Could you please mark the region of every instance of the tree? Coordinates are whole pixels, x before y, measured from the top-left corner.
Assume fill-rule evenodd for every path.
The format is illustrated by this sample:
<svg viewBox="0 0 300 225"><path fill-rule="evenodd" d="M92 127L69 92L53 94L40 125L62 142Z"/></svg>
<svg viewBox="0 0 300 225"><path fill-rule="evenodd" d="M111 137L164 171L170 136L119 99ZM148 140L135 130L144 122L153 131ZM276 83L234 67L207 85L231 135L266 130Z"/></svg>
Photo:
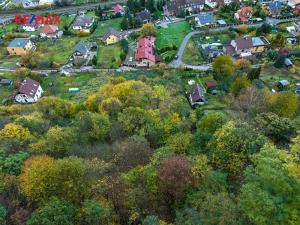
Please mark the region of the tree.
<svg viewBox="0 0 300 225"><path fill-rule="evenodd" d="M250 86L251 86L251 83L246 76L238 76L233 83L231 87L231 91L234 96L238 96L241 92Z"/></svg>
<svg viewBox="0 0 300 225"><path fill-rule="evenodd" d="M74 157L70 157L56 160L47 156L39 156L28 159L25 163L22 174L20 176L20 191L29 199L40 204L45 203L52 197L57 197L77 204L81 202L88 193L89 186L91 177L87 177L87 166L84 160Z"/></svg>
<svg viewBox="0 0 300 225"><path fill-rule="evenodd" d="M261 67L260 66L258 67L251 68L247 75L247 78L251 81L256 80L254 79L259 79L261 71Z"/></svg>
<svg viewBox="0 0 300 225"><path fill-rule="evenodd" d="M269 99L269 106L272 112L273 112L279 116L282 117L292 118L295 114L297 112L299 105L299 100L298 95L292 92L281 92L275 96L275 100Z"/></svg>
<svg viewBox="0 0 300 225"><path fill-rule="evenodd" d="M199 120L198 126L197 126L200 132L207 133L211 135L213 135L216 130L220 128L227 122L227 118L226 117L223 113L215 112L211 112L206 114Z"/></svg>
<svg viewBox="0 0 300 225"><path fill-rule="evenodd" d="M83 205L80 215L81 220L81 224L90 225L108 224L111 219L110 218L110 210L106 208L105 208L100 204L94 200L86 200Z"/></svg>
<svg viewBox="0 0 300 225"><path fill-rule="evenodd" d="M9 174L17 176L21 173L21 168L24 161L29 158L29 154L26 152L21 151L15 154L7 154L3 151L0 150L0 172L2 173Z"/></svg>
<svg viewBox="0 0 300 225"><path fill-rule="evenodd" d="M190 164L185 156L172 156L163 160L157 171L159 184L161 191L170 197L171 202L175 200L181 200L185 195L186 190L191 186L193 182L193 178Z"/></svg>
<svg viewBox="0 0 300 225"><path fill-rule="evenodd" d="M7 123L1 131L0 129L0 146L4 147L6 149L10 152L16 152L27 146L33 139L33 137L28 129L14 123Z"/></svg>
<svg viewBox="0 0 300 225"><path fill-rule="evenodd" d="M176 214L175 225L201 225L203 224L200 217L199 212L198 213L195 209L189 208L183 208L185 209L176 212Z"/></svg>
<svg viewBox="0 0 300 225"><path fill-rule="evenodd" d="M167 139L167 146L168 146L177 154L186 154L190 150L191 144L192 135L189 133L177 133L171 136Z"/></svg>
<svg viewBox="0 0 300 225"><path fill-rule="evenodd" d="M274 47L284 47L286 41L285 37L281 34L280 33L278 34L273 38L271 42Z"/></svg>
<svg viewBox="0 0 300 225"><path fill-rule="evenodd" d="M112 97L113 98L108 98L102 101L100 106L99 107L101 113L105 115L108 114L110 118L115 119L116 119L119 112L121 112L121 111L123 107L121 102L118 98Z"/></svg>
<svg viewBox="0 0 300 225"><path fill-rule="evenodd" d="M265 139L254 130L245 123L237 121L230 121L221 128L214 133L213 137L209 143L210 155L212 163L218 168L226 172L230 175L234 177L242 172L245 167L250 161L249 157L253 154L257 152L265 143Z"/></svg>
<svg viewBox="0 0 300 225"><path fill-rule="evenodd" d="M7 214L7 210L1 205L0 206L0 224L5 224L5 219Z"/></svg>
<svg viewBox="0 0 300 225"><path fill-rule="evenodd" d="M68 154L75 139L75 137L73 132L74 131L69 128L64 128L57 126L55 126L50 128L47 132L45 136L45 138L41 139L37 142L30 145L30 147L35 153L46 154L53 157L62 157L67 155Z"/></svg>
<svg viewBox="0 0 300 225"><path fill-rule="evenodd" d="M156 30L155 26L151 23L147 23L143 25L140 31L142 36L144 37L155 36L156 36Z"/></svg>
<svg viewBox="0 0 300 225"><path fill-rule="evenodd" d="M232 75L234 68L234 64L230 56L228 55L221 55L216 58L213 63L213 73L214 79L218 80L218 81L222 80L227 76Z"/></svg>
<svg viewBox="0 0 300 225"><path fill-rule="evenodd" d="M25 66L26 67L31 68L29 69L35 68L39 65L41 58L41 57L40 53L39 53L35 51L30 51L30 52L22 56L20 60L20 64Z"/></svg>
<svg viewBox="0 0 300 225"><path fill-rule="evenodd" d="M50 122L48 120L44 119L42 113L38 112L34 112L28 115L23 115L15 119L15 123L22 126L22 127L26 128L33 134L37 136L38 135L43 134L48 130L50 126Z"/></svg>
<svg viewBox="0 0 300 225"><path fill-rule="evenodd" d="M127 30L129 27L128 19L125 17L124 16L121 22L121 26L120 24L122 30Z"/></svg>
<svg viewBox="0 0 300 225"><path fill-rule="evenodd" d="M68 202L57 198L52 198L43 206L39 208L35 211L33 212L31 217L27 223L29 225L42 225L40 224L47 225L74 225L75 223L75 215L76 211L74 206Z"/></svg>
<svg viewBox="0 0 300 225"><path fill-rule="evenodd" d="M274 64L274 67L278 68L282 68L284 65L285 59L286 57L282 55L279 55Z"/></svg>
<svg viewBox="0 0 300 225"><path fill-rule="evenodd" d="M276 149L274 146L267 145L262 148L260 152L250 157L255 167L249 167L245 173L246 178L245 183L242 187L239 199L239 206L243 213L250 221L252 223L259 225L268 224L272 225L279 224L298 224L300 220L299 209L299 195L300 191L299 186L299 181L297 182L294 177L290 176L287 167L290 158L289 154L284 151Z"/></svg>
<svg viewBox="0 0 300 225"><path fill-rule="evenodd" d="M273 113L260 113L255 119L255 124L263 133L265 135L269 137L276 143L289 143L291 138L295 133L295 129L292 124L291 120L287 118L281 118L275 114Z"/></svg>
<svg viewBox="0 0 300 225"><path fill-rule="evenodd" d="M146 9L147 9L152 13L156 12L157 10L156 1L154 0L147 0L145 5Z"/></svg>

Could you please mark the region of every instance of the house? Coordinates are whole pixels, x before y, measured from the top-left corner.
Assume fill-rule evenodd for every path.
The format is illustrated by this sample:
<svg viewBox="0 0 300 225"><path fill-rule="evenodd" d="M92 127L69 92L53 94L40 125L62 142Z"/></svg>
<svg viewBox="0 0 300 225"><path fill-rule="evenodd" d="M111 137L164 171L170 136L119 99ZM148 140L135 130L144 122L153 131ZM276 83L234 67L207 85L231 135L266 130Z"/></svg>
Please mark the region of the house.
<svg viewBox="0 0 300 225"><path fill-rule="evenodd" d="M92 44L85 41L81 41L77 43L73 50L73 61L75 65L82 65L87 62L89 61L91 52Z"/></svg>
<svg viewBox="0 0 300 225"><path fill-rule="evenodd" d="M205 5L206 5L213 9L214 7L215 9L218 5L217 0L205 0Z"/></svg>
<svg viewBox="0 0 300 225"><path fill-rule="evenodd" d="M188 12L189 14L198 13L202 10L203 10L205 4L205 0L175 0L171 1L167 1L164 7L163 6L164 15L167 16L183 16Z"/></svg>
<svg viewBox="0 0 300 225"><path fill-rule="evenodd" d="M216 89L217 85L218 85L216 80L212 79L213 80L207 80L205 83L207 90L207 92L211 92Z"/></svg>
<svg viewBox="0 0 300 225"><path fill-rule="evenodd" d="M119 41L121 37L121 33L117 31L112 28L109 28L105 34L103 35L102 40L105 44L110 45L108 44L113 44L119 42Z"/></svg>
<svg viewBox="0 0 300 225"><path fill-rule="evenodd" d="M41 98L43 91L41 86L40 83L30 78L26 78L21 84L15 96L15 100L19 103L32 103L36 102L39 98Z"/></svg>
<svg viewBox="0 0 300 225"><path fill-rule="evenodd" d="M151 15L151 13L149 11L145 10L143 11L142 11L136 14L136 18L139 22L144 23L150 22L152 18Z"/></svg>
<svg viewBox="0 0 300 225"><path fill-rule="evenodd" d="M203 52L207 59L210 61L218 56L222 53L219 47L223 46L222 45L218 46L219 45L209 44L207 45L202 45Z"/></svg>
<svg viewBox="0 0 300 225"><path fill-rule="evenodd" d="M28 53L29 51L34 50L35 50L35 46L31 41L29 38L16 38L10 42L7 48L7 52L8 51L10 55L24 55Z"/></svg>
<svg viewBox="0 0 300 225"><path fill-rule="evenodd" d="M205 100L204 92L203 88L196 84L194 85L193 86L189 95L190 104L193 106L198 105L202 105L206 103L206 98Z"/></svg>
<svg viewBox="0 0 300 225"><path fill-rule="evenodd" d="M91 28L94 22L94 17L85 15L80 15L79 17L78 15L73 24L73 29L79 31L87 32L88 33L90 32L90 28Z"/></svg>
<svg viewBox="0 0 300 225"><path fill-rule="evenodd" d="M237 39L230 42L230 45L226 46L225 47L224 51L228 54L232 56L235 56L243 58L251 57L253 53L254 54L264 52L266 48L270 46L270 44L268 40L264 37L242 37Z"/></svg>
<svg viewBox="0 0 300 225"><path fill-rule="evenodd" d="M300 3L298 4L296 4L294 9L293 12L295 14L300 15Z"/></svg>
<svg viewBox="0 0 300 225"><path fill-rule="evenodd" d="M136 66L139 67L148 67L148 68L159 62L159 57L155 55L154 50L154 44L155 38L153 37L144 37L140 39L139 39L137 43L137 48L135 54Z"/></svg>
<svg viewBox="0 0 300 225"><path fill-rule="evenodd" d="M217 20L217 24L220 26L222 26L222 27L227 25L228 24L224 21L226 20Z"/></svg>
<svg viewBox="0 0 300 225"><path fill-rule="evenodd" d="M36 25L30 24L26 24L24 25L20 28L26 32L34 32L36 29Z"/></svg>
<svg viewBox="0 0 300 225"><path fill-rule="evenodd" d="M213 13L211 12L209 13L202 13L195 17L195 20L198 27L207 26L208 26L212 25L214 21L213 20Z"/></svg>
<svg viewBox="0 0 300 225"><path fill-rule="evenodd" d="M248 22L251 17L253 13L253 8L249 6L245 6L247 7L243 7L238 10L237 11L234 15L236 19L244 23Z"/></svg>
<svg viewBox="0 0 300 225"><path fill-rule="evenodd" d="M292 62L289 58L285 58L284 63L285 65L288 69L293 67L293 63Z"/></svg>
<svg viewBox="0 0 300 225"><path fill-rule="evenodd" d="M228 5L233 2L239 2L239 0L216 0L218 6L221 6Z"/></svg>
<svg viewBox="0 0 300 225"><path fill-rule="evenodd" d="M24 8L32 8L40 6L50 5L54 4L54 0L19 0L15 2L20 3L22 4Z"/></svg>
<svg viewBox="0 0 300 225"><path fill-rule="evenodd" d="M125 11L124 7L118 4L116 4L113 9L113 14L114 16L118 15L123 16L125 15Z"/></svg>
<svg viewBox="0 0 300 225"><path fill-rule="evenodd" d="M274 16L278 16L281 15L281 11L283 10L285 6L283 2L281 1L274 1L267 3L265 7L264 8L268 11L270 15Z"/></svg>
<svg viewBox="0 0 300 225"><path fill-rule="evenodd" d="M63 33L62 31L58 31L58 27L54 25L44 25L40 33L40 37L45 38L61 38Z"/></svg>
<svg viewBox="0 0 300 225"><path fill-rule="evenodd" d="M288 87L289 83L287 80L280 80L277 85L281 90Z"/></svg>
<svg viewBox="0 0 300 225"><path fill-rule="evenodd" d="M5 79L0 79L0 86L11 86L13 83L14 82L10 79L9 79L3 78Z"/></svg>
<svg viewBox="0 0 300 225"><path fill-rule="evenodd" d="M289 6L294 9L295 9L298 4L300 4L300 0L288 0L288 6Z"/></svg>

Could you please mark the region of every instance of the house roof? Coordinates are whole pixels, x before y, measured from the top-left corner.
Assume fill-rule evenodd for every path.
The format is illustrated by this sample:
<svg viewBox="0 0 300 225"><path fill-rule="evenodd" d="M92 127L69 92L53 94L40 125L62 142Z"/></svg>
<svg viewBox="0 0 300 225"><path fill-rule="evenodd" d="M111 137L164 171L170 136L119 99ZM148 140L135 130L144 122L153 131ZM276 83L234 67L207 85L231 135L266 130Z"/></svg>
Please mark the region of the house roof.
<svg viewBox="0 0 300 225"><path fill-rule="evenodd" d="M210 80L206 81L206 86L209 87L216 87L217 85L217 84L216 80Z"/></svg>
<svg viewBox="0 0 300 225"><path fill-rule="evenodd" d="M206 101L205 98L203 89L198 85L193 85L192 89L190 93L191 98L192 100L192 102L202 102Z"/></svg>
<svg viewBox="0 0 300 225"><path fill-rule="evenodd" d="M213 13L203 13L197 16L198 20L201 24L209 24L213 23Z"/></svg>
<svg viewBox="0 0 300 225"><path fill-rule="evenodd" d="M86 26L86 24L89 24L93 22L94 18L91 16L81 15L83 16L78 16L75 21L73 25L74 26Z"/></svg>
<svg viewBox="0 0 300 225"><path fill-rule="evenodd" d="M10 42L8 46L10 48L24 48L26 45L30 40L29 38L16 38Z"/></svg>
<svg viewBox="0 0 300 225"><path fill-rule="evenodd" d="M277 82L283 86L286 86L290 83L286 80L279 80L281 81Z"/></svg>
<svg viewBox="0 0 300 225"><path fill-rule="evenodd" d="M89 44L84 41L81 40L81 41L77 43L73 50L73 53L78 52L82 54L83 55L84 55L88 52L90 47L89 48Z"/></svg>
<svg viewBox="0 0 300 225"><path fill-rule="evenodd" d="M103 35L103 39L104 41L107 40L108 37L112 35L117 36L115 37L120 37L120 35L121 33L112 28L108 28L107 32Z"/></svg>
<svg viewBox="0 0 300 225"><path fill-rule="evenodd" d="M12 80L10 79L0 79L0 84L2 85L11 84L12 82Z"/></svg>
<svg viewBox="0 0 300 225"><path fill-rule="evenodd" d="M58 28L57 26L51 25L44 25L44 27L42 29L42 33L48 34L52 34L57 32Z"/></svg>
<svg viewBox="0 0 300 225"><path fill-rule="evenodd" d="M156 61L156 57L153 50L154 42L154 37L146 37L139 39L139 40L137 44L137 50L135 54L135 58L136 60L147 59L155 63Z"/></svg>
<svg viewBox="0 0 300 225"><path fill-rule="evenodd" d="M247 49L251 49L249 48L253 47L252 37L242 37L237 39L236 40L236 46L237 50Z"/></svg>
<svg viewBox="0 0 300 225"><path fill-rule="evenodd" d="M122 6L118 4L117 4L114 6L113 13L115 15L120 12L124 12L125 11L123 6Z"/></svg>
<svg viewBox="0 0 300 225"><path fill-rule="evenodd" d="M280 13L280 12L284 7L284 6L283 2L279 1L272 1L267 4L267 5L271 13L276 14Z"/></svg>
<svg viewBox="0 0 300 225"><path fill-rule="evenodd" d="M243 22L247 22L249 18L252 14L253 10L253 8L249 6L245 6L247 7L243 7L238 10L237 13L239 15L239 19Z"/></svg>
<svg viewBox="0 0 300 225"><path fill-rule="evenodd" d="M25 94L31 97L35 97L37 91L40 85L40 83L30 78L26 78L21 84L19 88L18 92L22 94Z"/></svg>
<svg viewBox="0 0 300 225"><path fill-rule="evenodd" d="M294 64L292 62L289 58L285 58L284 63L286 66L291 66Z"/></svg>
<svg viewBox="0 0 300 225"><path fill-rule="evenodd" d="M137 12L136 18L141 21L150 20L151 20L151 13L149 11L145 10L143 11L142 11L138 13Z"/></svg>

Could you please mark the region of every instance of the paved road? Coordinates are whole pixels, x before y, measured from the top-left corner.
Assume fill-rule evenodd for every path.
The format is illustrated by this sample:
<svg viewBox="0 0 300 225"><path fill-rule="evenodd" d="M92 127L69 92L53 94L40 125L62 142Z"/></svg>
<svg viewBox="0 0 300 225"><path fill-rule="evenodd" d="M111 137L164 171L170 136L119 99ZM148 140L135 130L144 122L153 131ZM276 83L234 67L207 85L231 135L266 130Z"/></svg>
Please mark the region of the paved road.
<svg viewBox="0 0 300 225"><path fill-rule="evenodd" d="M203 31L193 31L186 35L181 44L177 53L178 58L171 61L168 65L169 68L181 68L179 67L194 69L192 70L197 70L206 71L211 69L213 65L209 64L204 64L196 66L190 65L183 63L182 58L185 49L190 39L193 35L204 33ZM299 17L293 18L283 19L269 18L269 16L266 20L267 23L274 25L284 22L299 21L300 19ZM215 32L222 31L229 29L229 27L233 28L237 28L241 25L235 25L231 26L214 28L208 29L211 33ZM260 23L255 23L247 25L250 27L257 27L261 26L264 22L258 22Z"/></svg>

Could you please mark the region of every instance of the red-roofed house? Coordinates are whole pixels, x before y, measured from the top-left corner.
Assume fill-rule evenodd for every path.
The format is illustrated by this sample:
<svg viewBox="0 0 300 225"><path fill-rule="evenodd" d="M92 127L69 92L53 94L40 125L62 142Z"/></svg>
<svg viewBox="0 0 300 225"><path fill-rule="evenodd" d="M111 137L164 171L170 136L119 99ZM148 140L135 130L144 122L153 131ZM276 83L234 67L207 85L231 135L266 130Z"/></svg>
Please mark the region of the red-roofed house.
<svg viewBox="0 0 300 225"><path fill-rule="evenodd" d="M157 63L159 61L157 56L155 55L154 50L154 44L155 38L153 37L146 37L139 39L139 41L137 43L137 49L135 53L136 66L141 67L150 67Z"/></svg>
<svg viewBox="0 0 300 225"><path fill-rule="evenodd" d="M15 96L15 100L20 103L33 103L37 101L41 96L43 92L42 88L40 85L40 83L30 78L26 78L21 84L18 91Z"/></svg>
<svg viewBox="0 0 300 225"><path fill-rule="evenodd" d="M124 7L118 4L116 4L113 9L113 15L117 15L118 14L123 16L125 14L125 10Z"/></svg>
<svg viewBox="0 0 300 225"><path fill-rule="evenodd" d="M58 27L53 25L44 25L44 26L41 31L40 36L43 38L60 38L62 36L62 32L60 32L58 31Z"/></svg>
<svg viewBox="0 0 300 225"><path fill-rule="evenodd" d="M240 21L244 23L244 22L248 22L251 17L253 13L253 8L249 6L245 7L243 7L236 12L235 14L235 18Z"/></svg>

